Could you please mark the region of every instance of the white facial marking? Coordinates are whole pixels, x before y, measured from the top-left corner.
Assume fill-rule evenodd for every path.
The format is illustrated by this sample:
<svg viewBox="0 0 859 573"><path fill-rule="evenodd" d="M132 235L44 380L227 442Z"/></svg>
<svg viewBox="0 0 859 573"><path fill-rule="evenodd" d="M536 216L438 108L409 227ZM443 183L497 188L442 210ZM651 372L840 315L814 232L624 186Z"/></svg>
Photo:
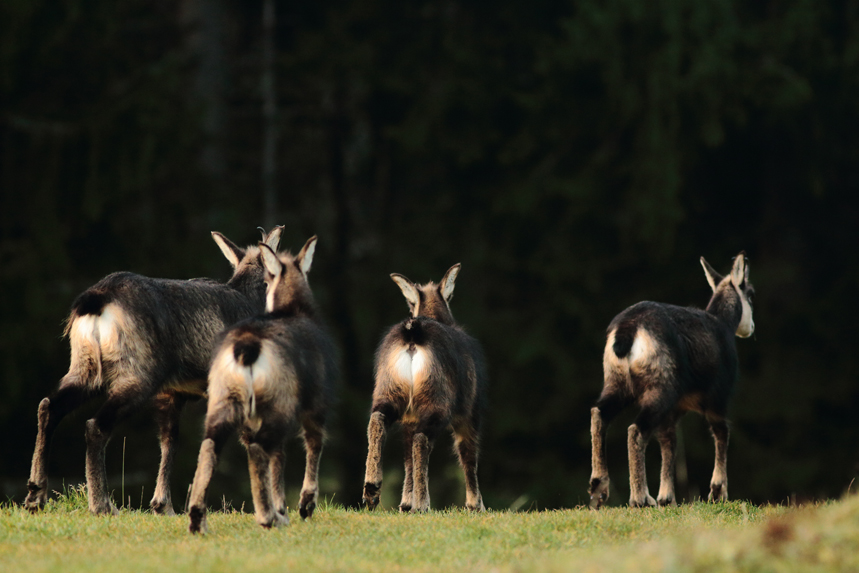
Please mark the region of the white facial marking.
<svg viewBox="0 0 859 573"><path fill-rule="evenodd" d="M737 337L748 338L754 333L755 326L752 314L752 309L747 299L737 286L735 289L740 298L742 306L742 315L741 320L736 332Z"/></svg>

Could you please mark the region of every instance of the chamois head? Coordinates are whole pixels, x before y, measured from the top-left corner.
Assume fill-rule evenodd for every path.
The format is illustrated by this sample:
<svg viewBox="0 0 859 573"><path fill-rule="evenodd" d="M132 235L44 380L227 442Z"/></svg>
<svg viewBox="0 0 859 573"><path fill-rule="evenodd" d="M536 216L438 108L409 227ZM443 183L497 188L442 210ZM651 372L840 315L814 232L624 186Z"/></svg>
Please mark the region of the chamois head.
<svg viewBox="0 0 859 573"><path fill-rule="evenodd" d="M244 249L240 248L222 234L217 232L212 232L213 238L233 268L233 275L229 282L236 284L246 279L258 278L263 268L260 250L258 246L250 246ZM277 250L284 226L276 226L268 234L260 227L263 237L263 243L273 250Z"/></svg>
<svg viewBox="0 0 859 573"><path fill-rule="evenodd" d="M716 272L702 256L700 260L707 279L713 291L713 295L708 309L717 305L731 304L733 302L739 302L741 310L741 315L736 332L737 337L747 338L754 333L753 306L754 288L749 281L749 265L744 251L735 257L730 275L723 277Z"/></svg>
<svg viewBox="0 0 859 573"><path fill-rule="evenodd" d="M409 306L412 317L422 316L434 319L445 324L453 324L453 318L449 305L452 298L456 279L461 266L458 262L448 270L438 285L431 281L422 285L417 285L401 274L394 273L389 275L400 288Z"/></svg>
<svg viewBox="0 0 859 573"><path fill-rule="evenodd" d="M312 297L307 277L311 267L316 247L317 237L313 236L306 243L298 255L293 256L289 253L277 253L265 243L260 242L259 247L265 269L264 279L267 285L266 296L266 312L284 311L290 309L297 311L312 311L313 306Z"/></svg>

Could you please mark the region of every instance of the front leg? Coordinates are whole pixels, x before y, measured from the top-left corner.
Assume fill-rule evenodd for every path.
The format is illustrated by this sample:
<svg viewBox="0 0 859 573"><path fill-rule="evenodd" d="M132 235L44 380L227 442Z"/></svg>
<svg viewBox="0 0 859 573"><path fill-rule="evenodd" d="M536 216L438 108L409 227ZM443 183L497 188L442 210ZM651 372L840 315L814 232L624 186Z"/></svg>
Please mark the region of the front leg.
<svg viewBox="0 0 859 573"><path fill-rule="evenodd" d="M427 512L430 508L430 497L428 487L428 464L433 445L432 441L428 437L425 433L420 432L415 434L413 439L412 458L414 466L413 471L413 506L411 511L416 513L423 512Z"/></svg>
<svg viewBox="0 0 859 573"><path fill-rule="evenodd" d="M670 423L658 431L657 436L660 446L662 458L661 474L660 479L660 487L657 502L660 507L671 505L676 506L676 500L674 484L676 444L677 444L676 433L676 426L672 423Z"/></svg>
<svg viewBox="0 0 859 573"><path fill-rule="evenodd" d="M713 437L715 442L715 459L714 470L710 486L709 502L724 502L728 500L728 481L726 468L727 458L727 451L729 435L729 429L727 423L724 419L708 419Z"/></svg>
<svg viewBox="0 0 859 573"><path fill-rule="evenodd" d="M177 441L179 433L179 418L185 399L180 397L173 393L165 393L156 397L155 401L156 409L156 416L159 428L161 459L155 492L149 506L155 514L175 516L170 487L170 478L174 461Z"/></svg>
<svg viewBox="0 0 859 573"><path fill-rule="evenodd" d="M276 511L273 503L270 458L270 453L260 443L252 442L247 445L249 468L252 494L254 505L255 518L258 524L265 528L278 527L289 523L288 518Z"/></svg>
<svg viewBox="0 0 859 573"><path fill-rule="evenodd" d="M656 506L656 502L649 493L646 478L644 454L648 440L642 434L637 424L632 424L628 429L628 448L630 479L630 499L629 503L630 507L639 507Z"/></svg>
<svg viewBox="0 0 859 573"><path fill-rule="evenodd" d="M299 511L302 518L306 519L311 517L317 505L319 488L318 481L319 463L323 445L324 432L322 423L313 420L309 420L304 423L303 436L306 454L306 464L304 480L300 496Z"/></svg>
<svg viewBox="0 0 859 573"><path fill-rule="evenodd" d="M272 486L271 490L272 500L275 511L282 515L286 516L287 512L285 493L285 481L284 477L285 455L285 441L270 452L269 459Z"/></svg>
<svg viewBox="0 0 859 573"><path fill-rule="evenodd" d="M479 488L477 476L477 472L479 449L479 443L476 429L471 424L466 424L454 430L454 439L455 449L464 473L466 489L466 506L469 510L483 512L485 508Z"/></svg>
<svg viewBox="0 0 859 573"><path fill-rule="evenodd" d="M380 411L374 411L371 415L368 427L368 454L366 464L365 481L363 495L363 500L366 506L372 510L378 505L380 498L380 491L383 477L382 462L382 450L386 436L386 416Z"/></svg>

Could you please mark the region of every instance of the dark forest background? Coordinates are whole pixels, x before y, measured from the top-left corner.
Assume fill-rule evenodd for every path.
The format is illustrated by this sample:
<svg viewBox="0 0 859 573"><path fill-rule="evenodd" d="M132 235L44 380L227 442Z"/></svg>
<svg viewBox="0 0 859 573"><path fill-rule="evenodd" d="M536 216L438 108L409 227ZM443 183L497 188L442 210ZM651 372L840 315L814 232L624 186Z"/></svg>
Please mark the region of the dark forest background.
<svg viewBox="0 0 859 573"><path fill-rule="evenodd" d="M558 508L584 503L590 467L589 409L601 389L604 329L615 314L641 299L705 306L710 292L697 257L727 273L733 256L746 249L756 290L756 337L738 341L742 375L733 403L729 468L731 497L763 502L840 496L859 472L857 285L859 281L859 1L548 0L475 2L363 0L301 3L212 0L4 0L0 9L0 493L20 501L25 494L39 400L53 390L69 364L62 323L75 296L105 274L124 269L162 278L229 277L229 267L208 233L217 229L243 245L258 241L257 225L285 224L283 246L298 249L312 233L320 237L310 283L342 352L341 403L322 462L322 493L350 506L360 500L375 346L387 326L406 316L406 303L387 275L398 271L417 281L436 280L455 262L463 263L452 308L457 319L485 345L492 386L479 476L488 507ZM108 465L115 496L147 505L155 483L158 449L152 413L144 411L119 427L109 447ZM678 494L688 500L707 493L714 450L704 421L692 414L683 420ZM50 470L53 489L84 480L83 423L97 405L68 418L56 433ZM200 402L186 414L172 491L179 510L194 472L204 408ZM433 453L431 488L434 507L463 503L464 487L446 438ZM250 500L244 452L234 443L213 482L213 496L239 505ZM608 431L614 504L628 499L625 439L631 411ZM397 501L402 473L397 435L386 448L386 504ZM289 452L288 487L298 489L304 458L296 441ZM659 449L651 445L648 470L655 490Z"/></svg>

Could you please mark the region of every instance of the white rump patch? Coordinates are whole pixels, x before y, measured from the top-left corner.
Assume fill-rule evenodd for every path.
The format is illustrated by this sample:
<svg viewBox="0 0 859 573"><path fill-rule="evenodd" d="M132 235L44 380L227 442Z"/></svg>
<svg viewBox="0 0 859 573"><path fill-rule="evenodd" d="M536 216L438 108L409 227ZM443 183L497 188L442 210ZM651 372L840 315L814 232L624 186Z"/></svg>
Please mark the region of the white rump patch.
<svg viewBox="0 0 859 573"><path fill-rule="evenodd" d="M631 364L648 361L656 352L656 344L654 340L643 328L639 328L636 334L628 357Z"/></svg>
<svg viewBox="0 0 859 573"><path fill-rule="evenodd" d="M425 380L428 376L428 370L429 362L426 350L421 347L416 347L413 352L409 352L408 348L403 348L396 354L395 363L395 371L402 381L413 387L420 381Z"/></svg>

